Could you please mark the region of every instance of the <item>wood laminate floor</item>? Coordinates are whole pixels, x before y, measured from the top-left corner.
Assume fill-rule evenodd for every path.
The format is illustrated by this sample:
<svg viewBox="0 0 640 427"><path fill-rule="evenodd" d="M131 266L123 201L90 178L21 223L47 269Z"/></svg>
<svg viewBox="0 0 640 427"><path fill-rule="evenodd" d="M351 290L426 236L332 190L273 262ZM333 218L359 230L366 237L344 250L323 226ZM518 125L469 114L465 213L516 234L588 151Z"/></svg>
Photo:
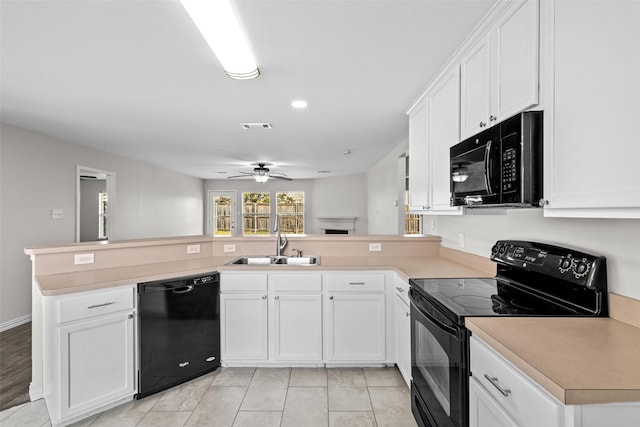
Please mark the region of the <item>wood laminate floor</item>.
<svg viewBox="0 0 640 427"><path fill-rule="evenodd" d="M29 401L29 384L31 380L31 322L30 322L2 332L0 332L0 411Z"/></svg>

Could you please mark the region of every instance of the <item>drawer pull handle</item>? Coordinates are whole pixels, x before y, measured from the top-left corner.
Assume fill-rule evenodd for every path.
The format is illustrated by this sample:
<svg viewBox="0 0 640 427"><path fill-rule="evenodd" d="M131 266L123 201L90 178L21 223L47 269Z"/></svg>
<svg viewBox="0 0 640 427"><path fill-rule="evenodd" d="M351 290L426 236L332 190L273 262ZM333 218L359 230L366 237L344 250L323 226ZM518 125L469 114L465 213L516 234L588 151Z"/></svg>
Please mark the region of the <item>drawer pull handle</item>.
<svg viewBox="0 0 640 427"><path fill-rule="evenodd" d="M111 301L111 302L102 303L102 304L91 305L86 308L90 309L97 308L106 306L115 304L116 303L115 301Z"/></svg>
<svg viewBox="0 0 640 427"><path fill-rule="evenodd" d="M404 289L400 287L396 287L396 290L400 292L404 292Z"/></svg>
<svg viewBox="0 0 640 427"><path fill-rule="evenodd" d="M511 390L510 389L506 389L502 387L498 384L498 378L496 377L491 377L487 374L484 374L484 377L504 396L507 397L511 394Z"/></svg>
<svg viewBox="0 0 640 427"><path fill-rule="evenodd" d="M365 285L365 282L350 282L347 284L352 285Z"/></svg>

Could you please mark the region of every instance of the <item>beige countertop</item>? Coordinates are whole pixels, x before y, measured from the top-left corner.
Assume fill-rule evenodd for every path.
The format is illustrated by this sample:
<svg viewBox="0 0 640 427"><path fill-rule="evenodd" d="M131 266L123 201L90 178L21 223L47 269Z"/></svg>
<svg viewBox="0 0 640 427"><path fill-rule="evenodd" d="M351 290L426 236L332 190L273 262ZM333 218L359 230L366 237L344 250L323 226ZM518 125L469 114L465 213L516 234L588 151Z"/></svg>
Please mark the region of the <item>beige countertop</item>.
<svg viewBox="0 0 640 427"><path fill-rule="evenodd" d="M640 328L609 318L590 318L490 317L483 318L477 317L464 320L467 328L486 342L503 356L563 403L573 405L617 402L640 401Z"/></svg>
<svg viewBox="0 0 640 427"><path fill-rule="evenodd" d="M490 275L482 271L441 256L393 257L367 257L363 256L343 257L322 256L320 266L245 266L224 265L236 256L220 257L215 256L190 260L148 264L37 276L37 283L43 295L49 296L162 279L173 277L217 271L313 271L362 269L393 270L398 272L406 279L413 277L486 277Z"/></svg>

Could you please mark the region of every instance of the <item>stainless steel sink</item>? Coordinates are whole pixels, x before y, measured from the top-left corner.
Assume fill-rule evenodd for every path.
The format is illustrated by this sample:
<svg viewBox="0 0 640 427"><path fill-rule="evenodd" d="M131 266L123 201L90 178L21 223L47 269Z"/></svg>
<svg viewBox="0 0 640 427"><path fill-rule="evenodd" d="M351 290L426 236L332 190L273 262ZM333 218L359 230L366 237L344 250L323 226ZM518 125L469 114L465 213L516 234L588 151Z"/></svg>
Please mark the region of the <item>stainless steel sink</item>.
<svg viewBox="0 0 640 427"><path fill-rule="evenodd" d="M240 256L225 264L228 265L276 265L307 266L320 265L320 256L300 256L302 257L288 256Z"/></svg>

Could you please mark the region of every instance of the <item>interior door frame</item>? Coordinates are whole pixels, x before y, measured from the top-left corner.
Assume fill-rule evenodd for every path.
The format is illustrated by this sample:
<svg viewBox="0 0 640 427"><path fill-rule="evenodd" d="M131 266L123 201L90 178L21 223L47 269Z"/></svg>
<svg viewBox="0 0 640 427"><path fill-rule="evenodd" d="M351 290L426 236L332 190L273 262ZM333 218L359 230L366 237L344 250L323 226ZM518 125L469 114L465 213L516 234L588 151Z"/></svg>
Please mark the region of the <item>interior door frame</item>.
<svg viewBox="0 0 640 427"><path fill-rule="evenodd" d="M227 196L231 198L231 206L232 228L230 236L238 236L237 227L237 221L238 217L237 208L237 194L236 190L209 190L207 193L207 217L205 233L208 235L214 235L215 210L213 204L213 199L217 196ZM220 238L224 236L216 236Z"/></svg>
<svg viewBox="0 0 640 427"><path fill-rule="evenodd" d="M115 217L116 195L115 191L116 187L116 176L115 172L108 171L95 168L77 165L76 170L76 208L75 229L76 242L80 242L80 223L81 189L81 175L89 175L104 176L106 180L106 191L108 195L108 210L106 226L107 224L107 240L115 240Z"/></svg>

